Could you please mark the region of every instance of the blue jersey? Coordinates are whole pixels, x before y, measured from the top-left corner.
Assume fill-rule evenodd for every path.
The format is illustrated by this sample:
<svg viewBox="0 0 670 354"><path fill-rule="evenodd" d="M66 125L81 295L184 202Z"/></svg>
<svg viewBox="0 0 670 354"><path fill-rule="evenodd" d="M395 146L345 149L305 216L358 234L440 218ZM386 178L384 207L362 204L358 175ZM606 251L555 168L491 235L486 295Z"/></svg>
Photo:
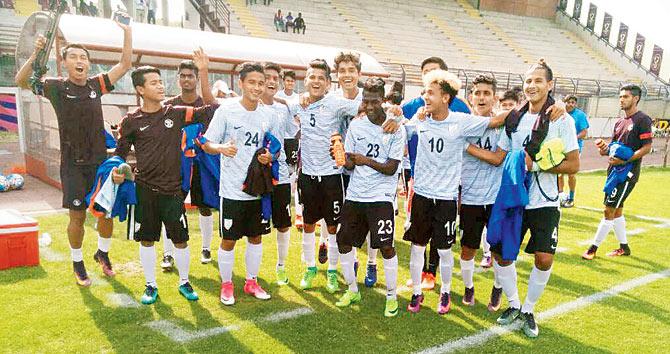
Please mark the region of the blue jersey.
<svg viewBox="0 0 670 354"><path fill-rule="evenodd" d="M470 205L488 205L494 203L499 189L502 172L502 167L492 165L473 156L464 151L461 179L461 199L463 204ZM482 137L470 138L466 139L466 146L471 143L489 151L496 151L500 134L505 129L499 128L488 128Z"/></svg>
<svg viewBox="0 0 670 354"><path fill-rule="evenodd" d="M414 170L414 192L427 198L445 200L456 200L458 196L458 188L460 184L463 154L465 139L469 137L481 137L485 132L491 118L476 116L464 113L450 111L446 119L439 121L434 120L428 117L422 122L416 119L405 125L409 136L418 135L417 155Z"/></svg>
<svg viewBox="0 0 670 354"><path fill-rule="evenodd" d="M357 153L368 157L380 163L384 163L390 159L400 161L402 158L406 141L404 129L399 129L395 134L385 134L381 126L371 122L366 116L352 121L345 141L345 152L350 153ZM385 175L368 166L355 166L346 193L346 199L359 202L392 202L395 198L398 179L397 174Z"/></svg>
<svg viewBox="0 0 670 354"><path fill-rule="evenodd" d="M589 125L587 116L584 112L577 108L576 108L571 112L569 113L572 117L574 121L576 133L579 134L582 130L590 128ZM581 151L583 147L583 139L578 139L579 150Z"/></svg>
<svg viewBox="0 0 670 354"><path fill-rule="evenodd" d="M254 111L247 111L241 104L240 99L231 100L226 100L226 102L218 108L204 136L208 140L214 143L226 143L233 140L238 150L234 157L227 157L221 154L220 196L227 199L236 200L255 200L261 198L246 193L242 190L249 166L257 150L261 147L266 132L270 132L274 135L279 129L275 111L260 103Z"/></svg>
<svg viewBox="0 0 670 354"><path fill-rule="evenodd" d="M532 172L533 176L530 176L529 197L529 202L525 209L533 209L545 207L559 207L560 202L558 196L557 175L553 173L539 171L537 172ZM498 145L502 149L506 151L517 150L523 150L530 140L533 127L537 119L538 114L525 113L520 120L516 131L512 133L511 140L503 129ZM578 146L575 129L572 117L567 114L555 121L550 122L548 131L545 141L547 141L555 138L559 138L563 141L565 154L578 149Z"/></svg>

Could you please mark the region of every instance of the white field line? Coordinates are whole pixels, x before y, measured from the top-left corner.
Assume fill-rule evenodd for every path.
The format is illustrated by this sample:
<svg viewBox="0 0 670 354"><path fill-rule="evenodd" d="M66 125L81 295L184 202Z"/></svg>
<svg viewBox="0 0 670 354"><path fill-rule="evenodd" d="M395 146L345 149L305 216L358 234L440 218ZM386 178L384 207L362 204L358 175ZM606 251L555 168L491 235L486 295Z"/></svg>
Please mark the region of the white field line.
<svg viewBox="0 0 670 354"><path fill-rule="evenodd" d="M582 309L593 304L618 295L619 294L664 278L670 277L670 268L660 272L632 279L604 291L581 297L569 302L561 304L555 307L540 313L536 317L537 322L543 322L564 314ZM428 348L418 352L422 354L447 353L461 350L470 349L475 346L481 345L499 336L504 335L521 327L521 322L517 321L512 324L507 326L501 326L497 325L472 335L444 343L440 345Z"/></svg>
<svg viewBox="0 0 670 354"><path fill-rule="evenodd" d="M41 258L49 262L62 262L66 261L66 259L65 255L61 253L51 249L50 247L40 247L39 250L40 258Z"/></svg>
<svg viewBox="0 0 670 354"><path fill-rule="evenodd" d="M670 227L670 219L661 218L657 217L653 217L641 215L628 214L632 217L643 220L648 221L657 222L656 228L666 228ZM603 212L603 208L596 208L585 206L577 206L574 208L590 211L602 213Z"/></svg>
<svg viewBox="0 0 670 354"><path fill-rule="evenodd" d="M133 299L130 295L122 293L112 293L107 295L110 302L116 306L124 308L136 308L140 307L139 303Z"/></svg>
<svg viewBox="0 0 670 354"><path fill-rule="evenodd" d="M244 321L238 324L231 325L199 330L187 330L182 328L170 321L166 320L158 320L147 323L146 326L162 334L173 341L180 343L184 343L199 339L213 336L232 331L239 330L244 324L253 323L275 323L311 314L314 312L311 308L304 307L288 311L277 312L255 320L248 321Z"/></svg>

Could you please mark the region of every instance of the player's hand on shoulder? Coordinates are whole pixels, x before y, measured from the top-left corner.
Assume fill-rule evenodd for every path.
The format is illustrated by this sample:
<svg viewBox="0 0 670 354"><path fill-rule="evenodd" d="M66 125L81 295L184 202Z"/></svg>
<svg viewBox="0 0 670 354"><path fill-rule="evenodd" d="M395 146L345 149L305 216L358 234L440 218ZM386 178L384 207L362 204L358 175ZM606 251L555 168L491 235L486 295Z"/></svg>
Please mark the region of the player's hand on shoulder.
<svg viewBox="0 0 670 354"><path fill-rule="evenodd" d="M299 98L299 103L301 107L306 108L311 102L309 95L310 94L306 92L302 94L301 94Z"/></svg>
<svg viewBox="0 0 670 354"><path fill-rule="evenodd" d="M562 117L567 112L565 103L561 101L556 101L553 105L548 108L546 112L548 114L550 114L550 119L552 122L557 120Z"/></svg>
<svg viewBox="0 0 670 354"><path fill-rule="evenodd" d="M394 119L387 119L382 125L382 126L384 133L386 133L393 134L397 132L400 127L400 123Z"/></svg>

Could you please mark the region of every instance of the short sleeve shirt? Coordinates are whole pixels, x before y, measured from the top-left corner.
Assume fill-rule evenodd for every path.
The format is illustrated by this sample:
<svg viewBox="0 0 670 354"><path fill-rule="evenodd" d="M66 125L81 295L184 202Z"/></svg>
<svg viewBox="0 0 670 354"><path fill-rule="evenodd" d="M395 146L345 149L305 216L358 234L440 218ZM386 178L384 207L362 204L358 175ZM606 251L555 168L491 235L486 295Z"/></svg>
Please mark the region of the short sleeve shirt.
<svg viewBox="0 0 670 354"><path fill-rule="evenodd" d="M86 79L86 85L80 86L64 78L44 78L44 95L51 103L55 111L58 123L61 155L61 162L67 161L79 165L89 165L101 163L106 157L105 133L101 99L103 95L114 89L106 73Z"/></svg>

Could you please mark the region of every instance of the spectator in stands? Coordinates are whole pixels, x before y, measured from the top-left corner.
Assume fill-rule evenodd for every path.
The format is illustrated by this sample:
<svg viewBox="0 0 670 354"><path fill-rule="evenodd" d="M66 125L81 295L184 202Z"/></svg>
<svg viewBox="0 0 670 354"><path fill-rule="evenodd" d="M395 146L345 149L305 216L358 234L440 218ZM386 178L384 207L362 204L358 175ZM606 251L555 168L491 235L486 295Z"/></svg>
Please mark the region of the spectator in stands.
<svg viewBox="0 0 670 354"><path fill-rule="evenodd" d="M0 0L0 8L14 9L14 5L12 0Z"/></svg>
<svg viewBox="0 0 670 354"><path fill-rule="evenodd" d="M271 4L272 0L264 0L263 3L264 1L264 5L269 6ZM255 1L254 2L255 4Z"/></svg>
<svg viewBox="0 0 670 354"><path fill-rule="evenodd" d="M573 118L576 130L580 155L583 147L583 141L586 137L589 126L587 115L581 110L577 108L577 96L570 94L563 99L566 105L566 110ZM567 198L561 202L561 207L570 208L574 206L574 200L576 185L576 174L570 174L568 178L569 194ZM564 190L564 175L559 175L558 188L561 194Z"/></svg>
<svg viewBox="0 0 670 354"><path fill-rule="evenodd" d="M293 33L296 33L296 29L299 35L301 29L302 29L302 33L305 34L305 30L306 28L304 18L303 18L301 13L298 13L298 17L294 20L294 24Z"/></svg>
<svg viewBox="0 0 670 354"><path fill-rule="evenodd" d="M257 4L257 0L246 0L246 6L249 6L253 4Z"/></svg>
<svg viewBox="0 0 670 354"><path fill-rule="evenodd" d="M291 12L290 11L286 17L286 23L284 32L288 32L289 27L293 28L294 26L294 19Z"/></svg>
<svg viewBox="0 0 670 354"><path fill-rule="evenodd" d="M157 7L157 5L156 0L146 0L147 10L147 23L152 24L156 24L156 20L155 15Z"/></svg>
<svg viewBox="0 0 670 354"><path fill-rule="evenodd" d="M135 21L138 22L143 23L145 18L146 6L146 1L144 0L135 0Z"/></svg>
<svg viewBox="0 0 670 354"><path fill-rule="evenodd" d="M280 9L279 8L277 12L274 16L274 20L273 21L277 32L281 31L285 31L284 18Z"/></svg>
<svg viewBox="0 0 670 354"><path fill-rule="evenodd" d="M98 17L98 10L96 6L94 5L93 1L90 1L89 4L88 9L90 16L94 17Z"/></svg>
<svg viewBox="0 0 670 354"><path fill-rule="evenodd" d="M84 0L80 0L79 5L79 14L83 15L84 16L90 16L90 13L87 5Z"/></svg>

